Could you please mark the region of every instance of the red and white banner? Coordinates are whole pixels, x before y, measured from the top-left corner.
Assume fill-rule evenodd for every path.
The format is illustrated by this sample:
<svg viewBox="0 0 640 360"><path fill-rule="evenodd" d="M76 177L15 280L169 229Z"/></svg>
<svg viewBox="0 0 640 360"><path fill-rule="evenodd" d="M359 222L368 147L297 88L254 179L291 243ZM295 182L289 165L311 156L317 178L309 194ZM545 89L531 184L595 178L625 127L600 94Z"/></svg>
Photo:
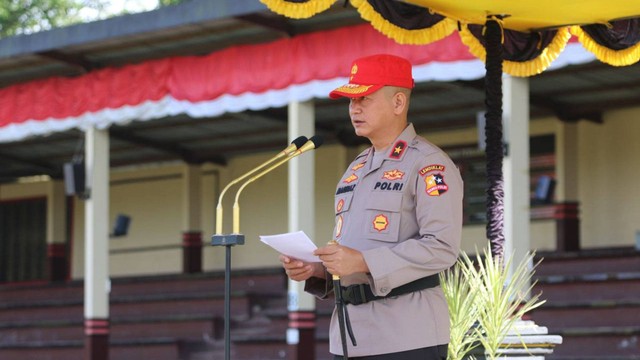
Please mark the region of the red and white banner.
<svg viewBox="0 0 640 360"><path fill-rule="evenodd" d="M376 53L390 53L405 57L414 64L414 77L416 82L466 80L484 77L484 64L471 54L455 33L442 40L426 45L400 45L376 31L368 23L329 31L318 32L263 44L235 46L203 56L171 57L118 68L105 68L74 78L54 77L10 86L0 90L0 142L16 141L35 135L42 135L77 128L83 129L90 125L105 128L113 124L125 124L131 121L145 121L178 114L186 114L192 117L213 117L224 113L284 106L292 101L304 101L314 98L326 98L332 89L345 83L353 59ZM594 56L572 41L551 67L593 61Z"/></svg>

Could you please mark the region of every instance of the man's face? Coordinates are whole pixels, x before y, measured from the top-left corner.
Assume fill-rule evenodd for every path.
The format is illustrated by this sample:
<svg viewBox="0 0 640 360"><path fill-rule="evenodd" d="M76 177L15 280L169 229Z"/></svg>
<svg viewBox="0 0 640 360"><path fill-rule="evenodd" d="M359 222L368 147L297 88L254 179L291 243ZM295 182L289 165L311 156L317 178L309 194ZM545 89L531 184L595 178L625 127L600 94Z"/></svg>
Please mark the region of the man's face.
<svg viewBox="0 0 640 360"><path fill-rule="evenodd" d="M386 131L393 127L394 119L393 96L387 86L369 95L350 99L349 113L356 135L366 137L373 142L374 139L384 137Z"/></svg>

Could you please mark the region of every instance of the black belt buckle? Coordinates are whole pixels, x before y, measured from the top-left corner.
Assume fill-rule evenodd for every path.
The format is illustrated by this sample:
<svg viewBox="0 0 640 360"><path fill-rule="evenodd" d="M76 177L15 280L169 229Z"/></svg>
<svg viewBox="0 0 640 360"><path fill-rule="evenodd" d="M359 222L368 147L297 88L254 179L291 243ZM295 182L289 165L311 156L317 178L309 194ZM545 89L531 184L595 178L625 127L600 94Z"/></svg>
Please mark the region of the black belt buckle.
<svg viewBox="0 0 640 360"><path fill-rule="evenodd" d="M359 305L370 301L366 295L365 287L368 287L368 284L356 284L345 287L342 287L342 295L344 303L347 304Z"/></svg>

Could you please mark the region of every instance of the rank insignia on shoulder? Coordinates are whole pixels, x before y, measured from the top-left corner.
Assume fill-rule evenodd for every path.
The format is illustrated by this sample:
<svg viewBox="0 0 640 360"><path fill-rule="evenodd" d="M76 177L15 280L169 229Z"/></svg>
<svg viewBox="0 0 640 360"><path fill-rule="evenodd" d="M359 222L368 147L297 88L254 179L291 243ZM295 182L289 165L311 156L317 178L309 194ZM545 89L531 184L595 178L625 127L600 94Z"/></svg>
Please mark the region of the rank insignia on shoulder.
<svg viewBox="0 0 640 360"><path fill-rule="evenodd" d="M390 158L398 159L401 157L407 146L406 142L402 140L398 140L393 146L389 155Z"/></svg>
<svg viewBox="0 0 640 360"><path fill-rule="evenodd" d="M430 196L439 196L448 191L448 185L444 181L444 176L440 173L432 174L426 177L425 176L426 189L426 193Z"/></svg>
<svg viewBox="0 0 640 360"><path fill-rule="evenodd" d="M432 171L437 171L442 172L445 170L445 166L444 165L436 164L431 164L421 169L419 172L420 175L423 176L428 173Z"/></svg>
<svg viewBox="0 0 640 360"><path fill-rule="evenodd" d="M364 167L365 163L363 162L360 163L355 165L351 168L352 171L356 171L363 167Z"/></svg>
<svg viewBox="0 0 640 360"><path fill-rule="evenodd" d="M384 172L383 178L389 180L398 180L403 178L404 174L405 173L397 169L395 169L393 170Z"/></svg>
<svg viewBox="0 0 640 360"><path fill-rule="evenodd" d="M358 176L354 175L356 174L351 174L351 175L344 179L343 182L348 184L358 179Z"/></svg>

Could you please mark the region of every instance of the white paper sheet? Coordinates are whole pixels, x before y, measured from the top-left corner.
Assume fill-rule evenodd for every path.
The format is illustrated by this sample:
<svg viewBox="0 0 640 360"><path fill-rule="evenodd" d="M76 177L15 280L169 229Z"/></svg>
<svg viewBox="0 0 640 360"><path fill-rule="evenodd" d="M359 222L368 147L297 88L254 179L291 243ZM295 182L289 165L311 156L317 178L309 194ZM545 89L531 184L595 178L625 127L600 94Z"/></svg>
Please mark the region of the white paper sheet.
<svg viewBox="0 0 640 360"><path fill-rule="evenodd" d="M270 246L278 252L291 257L308 262L320 262L319 258L313 254L313 251L317 249L317 247L303 231L273 235L260 235L260 241Z"/></svg>

